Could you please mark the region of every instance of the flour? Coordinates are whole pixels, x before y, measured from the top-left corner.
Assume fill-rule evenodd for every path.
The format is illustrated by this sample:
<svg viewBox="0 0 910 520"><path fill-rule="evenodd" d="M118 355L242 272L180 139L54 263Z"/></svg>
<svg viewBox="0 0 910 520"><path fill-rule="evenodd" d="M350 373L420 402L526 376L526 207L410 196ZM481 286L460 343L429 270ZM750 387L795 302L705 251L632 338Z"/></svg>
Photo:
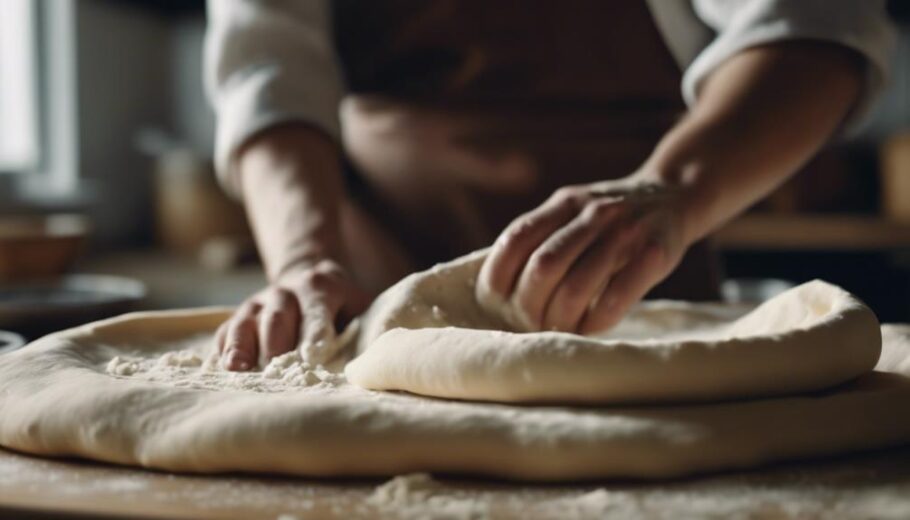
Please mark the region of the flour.
<svg viewBox="0 0 910 520"><path fill-rule="evenodd" d="M188 343L184 350L168 351L157 356L149 354L123 355L114 356L105 368L106 373L115 377L157 383L174 387L220 390L230 390L263 393L277 393L297 391L302 389L327 390L345 383L344 374L332 372L322 365L312 366L305 362L297 350L274 358L261 371L233 372L223 369L214 354L210 338L206 337Z"/></svg>
<svg viewBox="0 0 910 520"><path fill-rule="evenodd" d="M393 517L405 520L415 520L431 518L441 520L478 520L490 518L489 504L474 497L454 497L446 492L446 487L426 473L415 473L396 477L378 487L367 499L366 503L376 508L387 517Z"/></svg>

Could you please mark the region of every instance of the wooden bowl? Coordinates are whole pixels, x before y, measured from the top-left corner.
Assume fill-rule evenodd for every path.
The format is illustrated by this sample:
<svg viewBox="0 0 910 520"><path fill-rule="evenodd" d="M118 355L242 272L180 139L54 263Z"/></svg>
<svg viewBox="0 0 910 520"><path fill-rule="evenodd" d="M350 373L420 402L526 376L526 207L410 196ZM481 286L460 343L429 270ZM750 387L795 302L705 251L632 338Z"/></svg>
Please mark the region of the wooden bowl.
<svg viewBox="0 0 910 520"><path fill-rule="evenodd" d="M0 282L21 281L56 277L64 273L73 263L79 255L90 230L90 223L86 217L72 214L56 214L44 216L0 216Z"/></svg>

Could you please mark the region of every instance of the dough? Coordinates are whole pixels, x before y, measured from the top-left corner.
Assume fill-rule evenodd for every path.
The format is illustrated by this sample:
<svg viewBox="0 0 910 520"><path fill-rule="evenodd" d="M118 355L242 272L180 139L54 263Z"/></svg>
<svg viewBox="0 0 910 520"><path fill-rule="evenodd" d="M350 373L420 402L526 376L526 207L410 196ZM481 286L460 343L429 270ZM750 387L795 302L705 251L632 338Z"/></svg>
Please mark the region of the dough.
<svg viewBox="0 0 910 520"><path fill-rule="evenodd" d="M307 367L291 354L263 372L236 374L222 372L204 362L214 329L229 315L227 309L133 314L51 335L11 354L0 355L0 446L38 455L73 456L171 471L211 473L229 471L277 473L310 476L387 475L420 471L477 474L517 479L549 481L615 477L658 478L748 467L780 460L806 458L895 445L910 441L910 328L887 328L880 367L837 389L799 396L700 405L617 407L520 406L431 399L407 394L371 391L348 384L334 367ZM135 364L119 376L117 368L122 363ZM703 314L694 306L691 320Z"/></svg>
<svg viewBox="0 0 910 520"><path fill-rule="evenodd" d="M362 354L346 367L348 381L373 390L400 390L436 397L504 402L561 402L614 404L709 401L782 395L818 390L841 384L873 369L881 350L880 326L873 312L846 291L821 281L807 283L780 295L740 318L736 309L719 305L695 306L680 302L648 302L639 306L620 325L604 337L592 338L558 332L505 332L515 313L478 303L473 284L486 253L481 251L408 277L381 296L366 315L358 346Z"/></svg>

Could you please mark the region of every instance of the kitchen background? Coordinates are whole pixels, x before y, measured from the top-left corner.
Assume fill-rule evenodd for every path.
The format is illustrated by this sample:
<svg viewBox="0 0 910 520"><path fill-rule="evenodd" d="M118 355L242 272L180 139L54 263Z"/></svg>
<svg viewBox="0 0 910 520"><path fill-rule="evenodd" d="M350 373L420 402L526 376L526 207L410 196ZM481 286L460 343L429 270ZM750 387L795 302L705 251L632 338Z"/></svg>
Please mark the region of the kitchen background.
<svg viewBox="0 0 910 520"><path fill-rule="evenodd" d="M78 256L75 271L119 275L138 279L146 287L135 292L145 308L235 303L264 283L245 235L241 210L218 193L208 163L213 137L213 117L203 94L201 75L205 21L204 2L193 0L3 0L8 24L14 3L30 6L35 32L26 38L34 50L32 63L37 153L18 162L0 155L0 213L7 215L70 213L87 214L91 228L88 246L69 249L58 244L61 269L68 258ZM901 28L890 87L862 132L830 147L788 185L716 236L728 277L738 281L727 285L730 298L755 298L754 291L774 290L773 278L793 283L820 277L839 284L865 299L884 320L910 321L910 10L910 2L892 1L890 9ZM22 279L2 256L21 255L22 229L5 235L0 221L0 275L16 282ZM0 299L0 325L10 305ZM0 31L0 46L9 45L9 33ZM0 76L9 64L0 57ZM9 100L0 111L11 109Z"/></svg>

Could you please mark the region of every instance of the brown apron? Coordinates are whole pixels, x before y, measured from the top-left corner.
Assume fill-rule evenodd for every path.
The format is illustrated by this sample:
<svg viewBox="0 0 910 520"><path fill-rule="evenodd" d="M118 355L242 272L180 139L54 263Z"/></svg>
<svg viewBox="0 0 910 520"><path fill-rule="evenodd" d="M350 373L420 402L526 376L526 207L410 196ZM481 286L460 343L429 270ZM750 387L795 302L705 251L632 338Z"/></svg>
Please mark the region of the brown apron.
<svg viewBox="0 0 910 520"><path fill-rule="evenodd" d="M679 95L680 73L643 0L367 0L333 0L336 43L351 94L342 111L346 151L368 196L365 200L372 213L389 222L419 268L490 244L511 219L539 205L558 187L626 176L642 164L662 136L686 109ZM716 299L717 280L710 253L702 243L692 247L675 273L652 292L652 296L694 299ZM452 172L461 163L433 150L444 145L492 162L510 157L530 166L532 174L528 181L505 189L492 187L466 173Z"/></svg>

